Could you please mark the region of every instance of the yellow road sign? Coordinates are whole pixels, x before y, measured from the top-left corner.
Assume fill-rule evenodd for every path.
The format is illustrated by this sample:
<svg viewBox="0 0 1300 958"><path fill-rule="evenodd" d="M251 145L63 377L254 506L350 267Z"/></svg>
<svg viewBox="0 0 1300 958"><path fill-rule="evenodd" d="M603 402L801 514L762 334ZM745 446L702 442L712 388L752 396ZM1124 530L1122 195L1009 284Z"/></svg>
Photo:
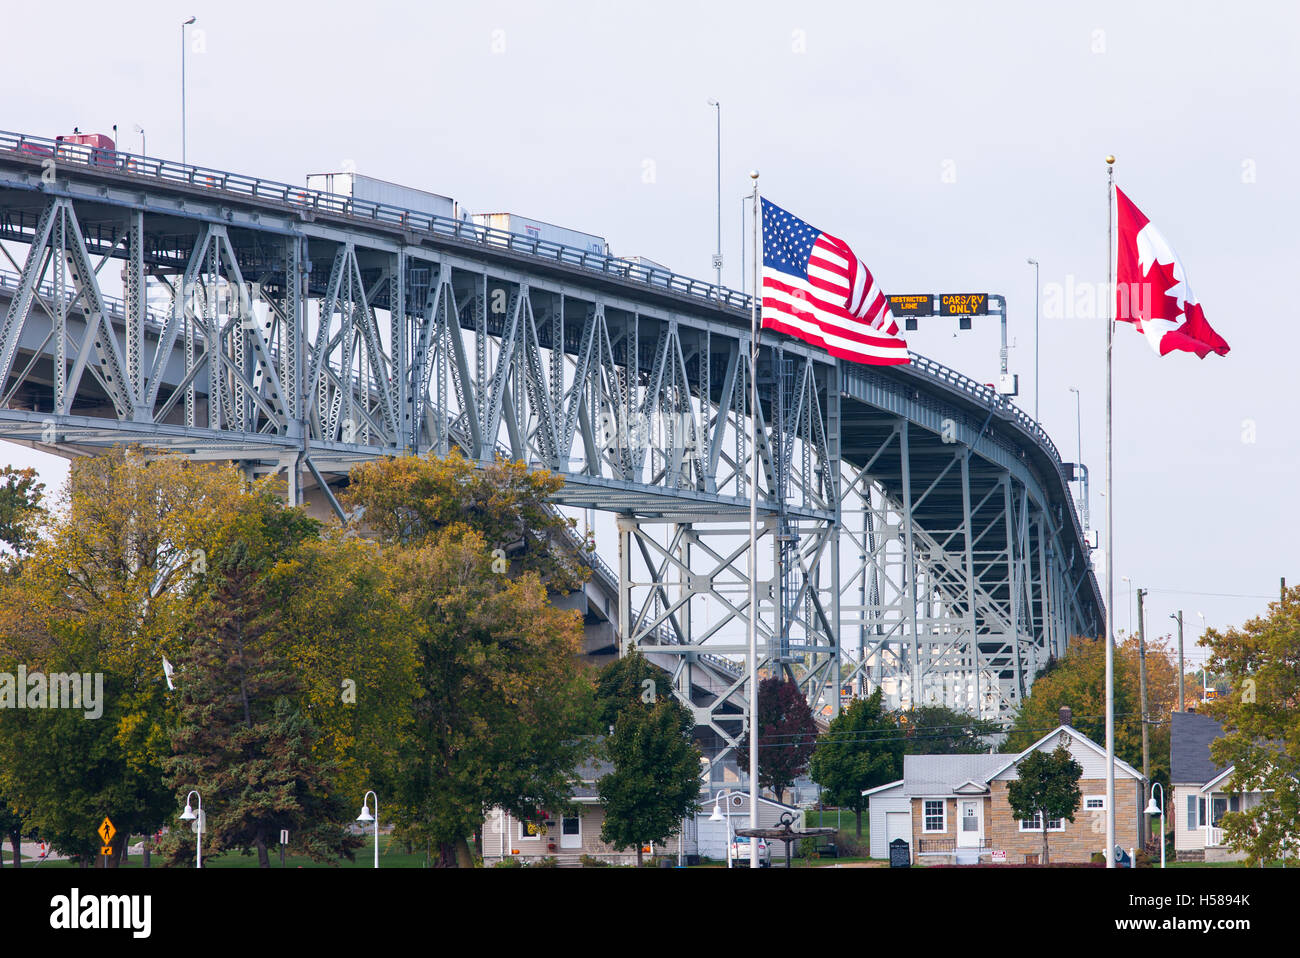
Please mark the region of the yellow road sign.
<svg viewBox="0 0 1300 958"><path fill-rule="evenodd" d="M113 849L111 845L102 845L101 848L101 854L106 857L111 857L113 853Z"/></svg>
<svg viewBox="0 0 1300 958"><path fill-rule="evenodd" d="M109 818L106 816L97 831L105 845L110 845L115 834L116 830Z"/></svg>

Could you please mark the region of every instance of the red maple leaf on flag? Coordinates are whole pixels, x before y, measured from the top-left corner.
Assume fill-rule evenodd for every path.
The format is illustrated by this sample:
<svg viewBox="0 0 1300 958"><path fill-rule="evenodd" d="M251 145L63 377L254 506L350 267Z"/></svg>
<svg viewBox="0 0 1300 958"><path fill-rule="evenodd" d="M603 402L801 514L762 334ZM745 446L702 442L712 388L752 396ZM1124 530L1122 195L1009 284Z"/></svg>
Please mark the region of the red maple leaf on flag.
<svg viewBox="0 0 1300 958"><path fill-rule="evenodd" d="M1168 294L1182 282L1174 277L1174 263L1163 264L1156 261L1143 277L1143 288L1130 295L1130 309L1136 319L1146 321L1153 318L1177 321L1182 311L1180 298Z"/></svg>

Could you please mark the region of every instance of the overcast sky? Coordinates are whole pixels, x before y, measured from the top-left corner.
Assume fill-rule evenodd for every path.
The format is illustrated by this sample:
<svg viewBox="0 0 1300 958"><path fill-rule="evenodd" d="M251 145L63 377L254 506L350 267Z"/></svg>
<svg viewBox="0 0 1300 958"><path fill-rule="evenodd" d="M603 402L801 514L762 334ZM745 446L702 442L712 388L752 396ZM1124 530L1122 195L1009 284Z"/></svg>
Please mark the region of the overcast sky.
<svg viewBox="0 0 1300 958"><path fill-rule="evenodd" d="M1076 458L1075 385L1082 391L1082 456L1093 472L1093 526L1104 523L1104 321L1062 300L1064 290L1106 280L1106 153L1117 154L1117 180L1177 250L1208 320L1233 348L1228 357L1158 356L1126 325L1116 330L1116 625L1128 626L1126 576L1150 590L1150 628L1164 633L1171 610L1184 608L1191 641L1203 611L1211 625L1231 625L1263 610L1284 575L1297 584L1297 298L1289 287L1299 262L1296 105L1300 100L1300 16L1294 3L908 3L904 4L656 3L224 3L61 4L58 17L30 5L9 10L4 129L44 135L119 127L121 147L139 152L143 125L149 154L180 157L180 21L196 14L187 58L190 162L293 182L353 161L360 172L454 196L473 212L511 211L605 236L618 255L640 255L708 279L716 229L714 97L722 102L723 246L726 282L740 283L741 197L757 167L765 197L849 242L890 292L993 292L1007 296L1021 408L1034 409L1034 272L1026 257L1040 260L1043 295L1062 307L1041 319L1040 417L1066 459ZM987 382L999 371L996 322L957 335L954 320L937 320L908 336L911 348ZM61 461L1 443L0 460L38 465L51 487L67 473Z"/></svg>

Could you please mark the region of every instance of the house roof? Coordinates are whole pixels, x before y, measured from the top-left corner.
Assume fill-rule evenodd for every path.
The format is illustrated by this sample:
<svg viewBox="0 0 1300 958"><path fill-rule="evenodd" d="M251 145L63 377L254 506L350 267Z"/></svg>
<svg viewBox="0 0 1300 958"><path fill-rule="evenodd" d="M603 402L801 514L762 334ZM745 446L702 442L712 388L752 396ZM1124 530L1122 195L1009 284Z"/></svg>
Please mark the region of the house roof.
<svg viewBox="0 0 1300 958"><path fill-rule="evenodd" d="M990 780L1016 764L1030 752L1035 750L1062 732L1068 733L1073 741L1081 742L1106 759L1106 750L1072 726L1061 725L1041 738L1026 749L1007 760L1006 754L998 757L1003 760L1000 766L988 775L986 780ZM1114 760L1115 767L1138 779L1143 779L1141 773L1117 756Z"/></svg>
<svg viewBox="0 0 1300 958"><path fill-rule="evenodd" d="M1171 770L1170 781L1174 784L1204 784L1220 776L1229 766L1215 763L1210 754L1209 744L1224 733L1221 724L1210 716L1191 712L1174 712L1171 716Z"/></svg>
<svg viewBox="0 0 1300 958"><path fill-rule="evenodd" d="M592 758L587 760L574 771L577 781L572 785L571 796L574 800L595 799L599 797L597 781L614 770L613 763L604 760Z"/></svg>
<svg viewBox="0 0 1300 958"><path fill-rule="evenodd" d="M987 782L994 771L1005 763L1005 755L975 754L929 755L904 755L904 795L953 795L957 789L971 781Z"/></svg>
<svg viewBox="0 0 1300 958"><path fill-rule="evenodd" d="M864 796L871 796L888 790L902 787L905 781L901 779L890 783L884 784L868 789L862 790L860 794Z"/></svg>

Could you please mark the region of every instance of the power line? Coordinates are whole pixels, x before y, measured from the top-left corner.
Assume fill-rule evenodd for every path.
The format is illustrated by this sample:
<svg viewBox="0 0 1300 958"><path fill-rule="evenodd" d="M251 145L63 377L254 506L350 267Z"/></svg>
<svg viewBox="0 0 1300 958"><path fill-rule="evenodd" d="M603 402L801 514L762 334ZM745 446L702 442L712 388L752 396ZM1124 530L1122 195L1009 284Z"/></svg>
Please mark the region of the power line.
<svg viewBox="0 0 1300 958"><path fill-rule="evenodd" d="M1213 597L1260 599L1270 600L1277 598L1276 594L1261 595L1257 594L1246 594L1203 592L1188 590L1177 590L1171 589L1149 588L1147 592Z"/></svg>

